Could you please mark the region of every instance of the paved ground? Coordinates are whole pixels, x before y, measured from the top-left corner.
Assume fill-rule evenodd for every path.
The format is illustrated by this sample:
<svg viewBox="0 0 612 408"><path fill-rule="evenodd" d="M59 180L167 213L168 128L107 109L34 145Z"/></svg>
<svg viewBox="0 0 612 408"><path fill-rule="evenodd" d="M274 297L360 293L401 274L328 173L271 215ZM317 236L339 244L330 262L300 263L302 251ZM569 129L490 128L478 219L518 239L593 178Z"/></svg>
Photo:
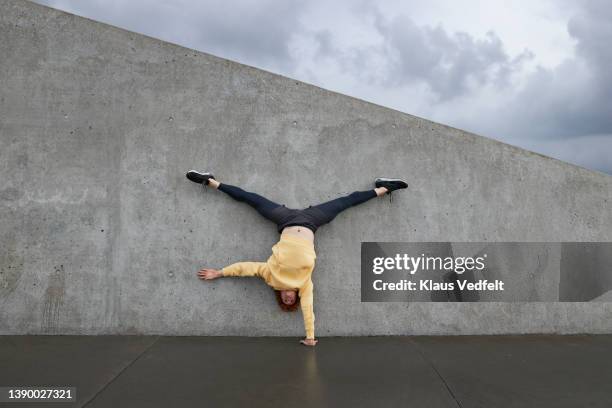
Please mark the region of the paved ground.
<svg viewBox="0 0 612 408"><path fill-rule="evenodd" d="M234 406L267 407L509 407L612 407L612 335L594 336L495 336L323 338L315 349L301 346L293 338L92 336L0 336L0 385L52 385L77 386L78 401L66 406L109 407L230 407ZM61 406L53 403L36 404L18 403L11 406Z"/></svg>

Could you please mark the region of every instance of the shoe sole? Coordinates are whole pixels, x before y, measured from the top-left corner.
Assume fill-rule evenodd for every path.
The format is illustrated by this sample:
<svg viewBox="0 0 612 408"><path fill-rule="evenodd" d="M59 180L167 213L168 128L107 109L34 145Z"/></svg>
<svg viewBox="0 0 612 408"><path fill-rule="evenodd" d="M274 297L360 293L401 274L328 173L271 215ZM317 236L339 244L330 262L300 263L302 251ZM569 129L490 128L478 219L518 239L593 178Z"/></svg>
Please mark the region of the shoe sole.
<svg viewBox="0 0 612 408"><path fill-rule="evenodd" d="M190 173L191 174L195 174L199 176L205 177L206 176L210 176L210 178L214 179L214 175L212 173L208 172L204 173L199 173L201 172L191 169L193 170L189 170L186 174L186 176L190 181L202 184L204 184L204 181L209 181L207 180L199 181L195 181L189 178Z"/></svg>
<svg viewBox="0 0 612 408"><path fill-rule="evenodd" d="M382 178L377 178L375 181L375 185L380 182L394 182L401 183L402 187L403 185L405 189L406 188L408 187L408 183L401 179L391 178L384 178L380 177Z"/></svg>

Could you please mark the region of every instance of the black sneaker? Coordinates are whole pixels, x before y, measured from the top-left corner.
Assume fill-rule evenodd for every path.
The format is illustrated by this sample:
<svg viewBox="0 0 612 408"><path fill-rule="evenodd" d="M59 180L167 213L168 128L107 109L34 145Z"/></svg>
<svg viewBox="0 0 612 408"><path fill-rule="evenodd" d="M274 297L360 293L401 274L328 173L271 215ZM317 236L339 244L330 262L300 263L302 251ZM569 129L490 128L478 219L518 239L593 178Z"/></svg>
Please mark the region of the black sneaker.
<svg viewBox="0 0 612 408"><path fill-rule="evenodd" d="M375 179L375 185L378 189L378 187L384 187L388 189L387 195L393 191L400 189L404 189L408 187L408 184L404 181L400 179L386 178L381 178Z"/></svg>
<svg viewBox="0 0 612 408"><path fill-rule="evenodd" d="M201 184L206 185L208 184L209 179L215 179L214 175L213 174L209 172L201 173L197 171L193 170L191 170L186 173L186 176L190 181Z"/></svg>

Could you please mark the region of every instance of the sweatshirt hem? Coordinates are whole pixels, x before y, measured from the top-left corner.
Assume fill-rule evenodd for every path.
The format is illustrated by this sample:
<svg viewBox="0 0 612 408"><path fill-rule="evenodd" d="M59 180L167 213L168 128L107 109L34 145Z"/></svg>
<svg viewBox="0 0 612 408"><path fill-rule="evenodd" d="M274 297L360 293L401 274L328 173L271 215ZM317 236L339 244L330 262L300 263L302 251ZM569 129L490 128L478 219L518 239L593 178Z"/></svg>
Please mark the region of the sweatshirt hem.
<svg viewBox="0 0 612 408"><path fill-rule="evenodd" d="M294 242L300 244L301 244L310 248L314 248L314 242L307 239L287 234L281 234L280 241L287 241Z"/></svg>

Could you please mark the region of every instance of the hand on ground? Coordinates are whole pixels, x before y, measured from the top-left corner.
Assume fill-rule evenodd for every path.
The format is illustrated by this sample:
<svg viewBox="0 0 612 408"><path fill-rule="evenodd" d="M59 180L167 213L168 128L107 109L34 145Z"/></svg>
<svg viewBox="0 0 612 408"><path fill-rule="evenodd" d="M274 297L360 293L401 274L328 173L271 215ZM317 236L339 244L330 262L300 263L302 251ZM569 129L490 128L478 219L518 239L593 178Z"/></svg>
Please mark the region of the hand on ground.
<svg viewBox="0 0 612 408"><path fill-rule="evenodd" d="M307 346L314 346L317 344L318 340L314 339L303 339L305 340L300 340L300 343Z"/></svg>
<svg viewBox="0 0 612 408"><path fill-rule="evenodd" d="M210 280L214 279L219 278L222 276L222 272L218 270L205 268L198 272L198 277L203 280Z"/></svg>

